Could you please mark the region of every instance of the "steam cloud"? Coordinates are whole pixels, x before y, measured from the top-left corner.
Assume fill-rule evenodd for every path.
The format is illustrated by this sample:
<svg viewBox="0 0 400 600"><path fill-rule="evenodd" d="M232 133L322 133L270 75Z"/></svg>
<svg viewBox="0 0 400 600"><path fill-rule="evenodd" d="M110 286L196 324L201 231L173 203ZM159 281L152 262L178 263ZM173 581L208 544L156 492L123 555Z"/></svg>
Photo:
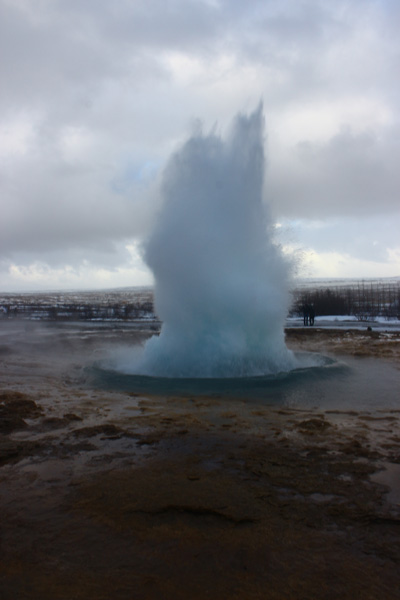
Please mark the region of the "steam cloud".
<svg viewBox="0 0 400 600"><path fill-rule="evenodd" d="M264 118L261 104L250 116L238 115L226 140L214 133L193 135L171 158L164 173L163 190L164 202L153 232L145 247L145 260L154 273L156 310L163 323L161 334L150 339L145 346L142 357L130 370L147 375L174 377L238 377L270 374L294 368L295 356L285 347L283 326L288 306L288 266L279 248L273 243L268 215L262 200L264 173Z"/></svg>

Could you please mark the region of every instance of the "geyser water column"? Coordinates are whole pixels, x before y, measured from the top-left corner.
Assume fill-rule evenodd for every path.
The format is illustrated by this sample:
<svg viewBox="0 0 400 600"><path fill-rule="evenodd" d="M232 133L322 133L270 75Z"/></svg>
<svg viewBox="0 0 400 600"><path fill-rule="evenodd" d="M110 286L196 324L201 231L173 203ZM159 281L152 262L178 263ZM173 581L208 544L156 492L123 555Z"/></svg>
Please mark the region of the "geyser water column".
<svg viewBox="0 0 400 600"><path fill-rule="evenodd" d="M155 308L163 323L160 335L150 339L145 346L142 357L132 370L138 373L167 377L237 377L269 374L289 370L295 366L294 355L285 347L283 326L288 307L288 266L280 250L273 242L271 235L272 227L263 201L264 159L264 118L261 106L249 116L237 115L227 139L223 139L215 133L194 135L170 159L164 172L163 187L163 204L153 231L144 248L145 260L155 275Z"/></svg>

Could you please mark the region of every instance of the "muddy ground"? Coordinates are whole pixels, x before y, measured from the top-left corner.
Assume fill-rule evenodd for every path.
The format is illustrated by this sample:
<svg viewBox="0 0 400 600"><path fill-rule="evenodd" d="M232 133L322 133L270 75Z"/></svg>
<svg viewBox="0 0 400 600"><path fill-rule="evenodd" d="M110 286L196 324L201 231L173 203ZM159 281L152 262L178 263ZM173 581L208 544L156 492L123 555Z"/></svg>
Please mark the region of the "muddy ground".
<svg viewBox="0 0 400 600"><path fill-rule="evenodd" d="M400 599L400 410L378 406L376 410L317 410L264 405L241 398L153 396L98 390L87 384L81 366L98 356L104 335L43 331L26 327L2 329L0 348L0 599L5 600L120 600L274 599L284 600L329 599ZM320 351L333 355L374 356L378 362L390 360L400 371L400 334L396 333L307 329L287 330L287 344L294 349ZM108 340L129 334L108 331ZM137 341L148 334L129 333Z"/></svg>

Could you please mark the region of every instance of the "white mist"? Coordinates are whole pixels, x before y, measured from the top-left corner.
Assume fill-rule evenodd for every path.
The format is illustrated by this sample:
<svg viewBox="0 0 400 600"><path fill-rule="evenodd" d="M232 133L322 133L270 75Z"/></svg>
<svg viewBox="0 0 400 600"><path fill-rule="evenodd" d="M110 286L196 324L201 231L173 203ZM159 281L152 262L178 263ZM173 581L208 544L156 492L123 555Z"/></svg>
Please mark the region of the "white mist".
<svg viewBox="0 0 400 600"><path fill-rule="evenodd" d="M145 246L145 259L155 276L155 309L163 323L161 333L148 341L139 360L129 368L130 372L169 377L238 377L271 374L292 369L295 365L294 355L284 345L284 322L288 308L288 265L280 250L274 243L271 236L272 227L263 201L264 161L264 119L261 106L249 116L237 115L228 138L224 139L214 133L193 135L171 158L164 173L163 188L163 205L153 232Z"/></svg>

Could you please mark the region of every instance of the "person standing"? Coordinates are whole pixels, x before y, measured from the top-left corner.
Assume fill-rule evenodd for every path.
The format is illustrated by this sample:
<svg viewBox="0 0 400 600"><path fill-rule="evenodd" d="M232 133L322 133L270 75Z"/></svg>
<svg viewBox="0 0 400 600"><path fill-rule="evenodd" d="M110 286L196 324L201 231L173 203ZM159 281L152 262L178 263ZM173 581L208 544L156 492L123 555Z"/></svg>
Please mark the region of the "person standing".
<svg viewBox="0 0 400 600"><path fill-rule="evenodd" d="M315 315L315 309L313 304L311 304L309 308L309 325L312 326L314 325Z"/></svg>
<svg viewBox="0 0 400 600"><path fill-rule="evenodd" d="M309 306L306 304L304 304L303 307L303 320L304 326L307 326L309 323Z"/></svg>

